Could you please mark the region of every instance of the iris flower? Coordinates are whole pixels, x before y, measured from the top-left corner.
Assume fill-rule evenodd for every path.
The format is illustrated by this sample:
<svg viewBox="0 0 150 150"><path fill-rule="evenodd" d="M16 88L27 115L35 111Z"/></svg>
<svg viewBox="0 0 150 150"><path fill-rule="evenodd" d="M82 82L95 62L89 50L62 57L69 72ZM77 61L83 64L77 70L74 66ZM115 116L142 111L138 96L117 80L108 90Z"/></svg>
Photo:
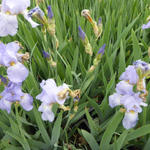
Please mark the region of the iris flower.
<svg viewBox="0 0 150 150"><path fill-rule="evenodd" d="M143 84L143 81L146 79L143 76L145 73L145 72L149 70L149 64L146 63L146 62L139 60L137 60L137 61L133 63L133 65L128 66L125 71L125 72L122 73L119 79L122 80L116 86L116 93L113 94L109 96L109 106L113 108L117 106L123 106L125 110L125 115L122 123L123 123L124 128L129 129L135 127L137 123L138 119L138 114L142 112L142 106L146 107L148 105L143 101L145 100L146 92L145 93L146 89L145 81ZM138 88L139 82L140 79L141 81L141 78L137 72L138 69L142 69L141 70L143 74L142 76L142 83L144 90L138 90L141 88ZM134 91L133 88L135 84L137 88L137 92ZM143 98L143 91L145 95Z"/></svg>
<svg viewBox="0 0 150 150"><path fill-rule="evenodd" d="M33 108L32 102L33 104L33 100L32 96L27 93L22 92L21 85L22 87L22 83L16 83L18 84L11 82L10 81L6 87L5 87L4 91L0 93L0 109L5 110L9 113L11 112L11 106L14 102L18 102L22 106L24 110L29 111Z"/></svg>
<svg viewBox="0 0 150 150"><path fill-rule="evenodd" d="M6 45L2 43L0 43L0 65L2 65L6 67L7 67L7 71L8 79L13 82L16 83L23 82L26 78L28 76L28 72L29 73L27 68L20 62L20 57L18 60L18 51L20 48L18 44L14 42L13 42L6 44Z"/></svg>
<svg viewBox="0 0 150 150"><path fill-rule="evenodd" d="M27 17L27 9L30 5L30 0L2 0L2 2L0 12L0 36L3 37L9 35L13 36L17 33L18 27L17 15L19 14L23 14L25 18L26 19L31 23L32 27L35 27L39 24L37 24L33 21L32 20L30 17Z"/></svg>
<svg viewBox="0 0 150 150"><path fill-rule="evenodd" d="M47 81L43 80L40 85L42 89L42 91L38 96L37 94L36 99L40 100L42 103L39 108L38 110L41 112L42 112L42 119L45 120L49 120L47 121L52 122L54 119L54 113L52 111L52 106L54 103L58 103L59 105L63 105L65 101L68 97L68 89L69 89L67 84L64 83L63 85L59 86L58 87L53 79L48 79Z"/></svg>

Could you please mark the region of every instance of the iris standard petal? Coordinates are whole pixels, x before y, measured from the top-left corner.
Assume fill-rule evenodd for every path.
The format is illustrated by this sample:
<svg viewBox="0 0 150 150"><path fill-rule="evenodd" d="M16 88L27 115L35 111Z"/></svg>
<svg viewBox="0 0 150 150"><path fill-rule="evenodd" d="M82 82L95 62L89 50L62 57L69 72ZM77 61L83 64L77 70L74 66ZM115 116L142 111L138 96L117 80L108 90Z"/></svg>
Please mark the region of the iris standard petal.
<svg viewBox="0 0 150 150"><path fill-rule="evenodd" d="M121 81L116 85L116 89L117 93L118 93L122 95L128 94L131 95L133 94L133 85L132 85L125 81Z"/></svg>
<svg viewBox="0 0 150 150"><path fill-rule="evenodd" d="M138 80L138 75L134 66L130 65L126 68L125 72L122 73L119 79L122 80L129 81L130 84L136 84Z"/></svg>

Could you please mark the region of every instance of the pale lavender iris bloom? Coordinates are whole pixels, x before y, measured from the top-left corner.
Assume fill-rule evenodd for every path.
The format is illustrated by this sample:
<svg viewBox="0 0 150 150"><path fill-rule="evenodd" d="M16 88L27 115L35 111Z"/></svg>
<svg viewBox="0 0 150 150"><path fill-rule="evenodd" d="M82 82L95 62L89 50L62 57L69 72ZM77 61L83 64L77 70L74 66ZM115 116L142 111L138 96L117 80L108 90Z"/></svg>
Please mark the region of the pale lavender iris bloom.
<svg viewBox="0 0 150 150"><path fill-rule="evenodd" d="M0 36L3 37L9 35L13 36L17 33L18 25L17 17L16 15L24 12L27 8L28 7L30 6L30 0L2 0L2 3L0 15Z"/></svg>
<svg viewBox="0 0 150 150"><path fill-rule="evenodd" d="M42 103L39 108L38 110L41 112L42 112L42 118L43 120L47 120L51 122L54 120L54 113L52 111L52 105L55 103L59 103L57 104L63 105L65 101L68 97L68 93L67 91L65 97L62 98L64 99L60 99L59 94L61 92L67 89L68 89L68 85L64 84L60 86L57 86L54 80L52 79L48 79L47 81L43 80L40 85L42 89L42 91L38 96L37 94L36 99L38 99L43 102Z"/></svg>
<svg viewBox="0 0 150 150"><path fill-rule="evenodd" d="M6 100L11 102L15 102L16 100L19 101L21 100L21 96L25 95L24 94L21 89L21 83L16 84L12 82L9 82L7 86L5 87L4 91L0 93L0 97L1 97Z"/></svg>
<svg viewBox="0 0 150 150"><path fill-rule="evenodd" d="M110 107L114 108L115 107L121 105L123 105L126 110L125 115L123 120L123 124L124 128L129 129L135 127L136 124L138 120L138 113L141 113L142 111L141 105L142 106L147 106L147 104L143 102L141 98L139 96L140 93L135 93L131 95L121 95L117 93L112 94L114 95L109 96L109 103Z"/></svg>
<svg viewBox="0 0 150 150"><path fill-rule="evenodd" d="M136 84L138 80L138 78L139 78L137 73L135 67L131 65L130 65L126 68L125 72L122 73L119 79L122 80L129 81L130 84Z"/></svg>
<svg viewBox="0 0 150 150"><path fill-rule="evenodd" d="M147 24L143 24L142 27L143 30L146 29L150 28L150 20Z"/></svg>
<svg viewBox="0 0 150 150"><path fill-rule="evenodd" d="M10 113L11 109L11 104L14 102L19 102L21 106L22 106L24 110L29 111L33 108L32 102L33 104L33 100L32 96L26 93L23 93L21 87L21 83L16 84L12 82L9 82L8 85L7 85L2 93L0 93L0 109L5 110L9 113Z"/></svg>
<svg viewBox="0 0 150 150"><path fill-rule="evenodd" d="M0 43L0 65L2 65L8 67L7 70L8 79L13 82L15 83L19 83L24 81L28 75L28 73L29 73L27 69L23 64L19 62L20 58L18 61L18 56L17 54L19 53L17 53L20 48L18 44L14 42L11 42L6 45L2 43Z"/></svg>
<svg viewBox="0 0 150 150"><path fill-rule="evenodd" d="M54 80L53 79L49 79L45 81L44 79L40 85L42 89L42 91L39 95L38 94L36 98L43 102L47 103L48 104L57 103L61 105L63 105L67 97L66 97L63 99L59 99L58 93L66 89L68 89L68 86L65 84L64 84L61 86L57 86Z"/></svg>
<svg viewBox="0 0 150 150"><path fill-rule="evenodd" d="M0 93L0 98L1 96L0 101L0 109L5 110L9 113L10 113L11 109L11 107L12 103L16 101L20 101L21 97L22 95L23 97L23 92L21 90L21 86L20 82L19 84L14 84L16 83L9 82L7 86L5 87L4 91Z"/></svg>
<svg viewBox="0 0 150 150"><path fill-rule="evenodd" d="M38 95L37 94L36 99L38 99L43 102L49 104L55 103L55 97L57 97L56 93L54 92L53 94L53 89L57 88L56 87L56 84L54 80L53 79L49 79L45 81L44 79L40 84L41 88L42 88L42 92ZM52 92L49 91L52 89Z"/></svg>
<svg viewBox="0 0 150 150"><path fill-rule="evenodd" d="M148 105L142 101L144 100L140 97L141 92L136 93L133 91L133 87L135 83L136 84L139 78L137 73L136 70L140 68L142 71L146 71L149 70L149 65L146 63L140 60L135 61L131 67L131 65L126 68L125 72L123 72L119 79L122 80L116 86L116 93L113 93L115 94L109 96L109 103L110 107L114 108L115 106L122 105L125 109L125 115L123 120L123 124L124 128L129 129L135 127L136 124L138 120L138 113L141 113L142 111L142 106L146 107ZM145 82L145 78L144 77L143 82L144 88L146 88ZM143 92L145 92L144 90Z"/></svg>
<svg viewBox="0 0 150 150"><path fill-rule="evenodd" d="M22 64L18 62L12 66L8 67L7 71L7 75L9 80L15 83L19 83L24 81L27 77L29 73L28 69Z"/></svg>
<svg viewBox="0 0 150 150"><path fill-rule="evenodd" d="M2 0L2 4L0 12L0 36L3 37L9 35L13 36L17 33L18 27L17 15L19 14L23 14L25 19L33 26L31 27L35 27L39 25L40 24L38 24L32 20L30 16L28 16L28 13L27 9L30 5L30 0Z"/></svg>
<svg viewBox="0 0 150 150"><path fill-rule="evenodd" d="M2 0L2 3L0 15L0 36L3 37L9 35L13 36L17 33L18 25L17 17L16 15L24 12L27 8L28 7L30 6L30 0Z"/></svg>

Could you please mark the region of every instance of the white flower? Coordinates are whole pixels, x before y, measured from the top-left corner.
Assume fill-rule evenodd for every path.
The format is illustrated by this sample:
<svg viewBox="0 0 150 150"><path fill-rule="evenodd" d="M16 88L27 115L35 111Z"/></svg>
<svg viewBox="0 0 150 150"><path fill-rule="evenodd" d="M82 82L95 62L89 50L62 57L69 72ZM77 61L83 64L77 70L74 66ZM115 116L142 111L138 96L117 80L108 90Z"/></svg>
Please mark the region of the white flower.
<svg viewBox="0 0 150 150"><path fill-rule="evenodd" d="M135 127L136 124L138 120L138 113L133 111L129 112L126 112L123 120L123 124L124 128L129 129Z"/></svg>

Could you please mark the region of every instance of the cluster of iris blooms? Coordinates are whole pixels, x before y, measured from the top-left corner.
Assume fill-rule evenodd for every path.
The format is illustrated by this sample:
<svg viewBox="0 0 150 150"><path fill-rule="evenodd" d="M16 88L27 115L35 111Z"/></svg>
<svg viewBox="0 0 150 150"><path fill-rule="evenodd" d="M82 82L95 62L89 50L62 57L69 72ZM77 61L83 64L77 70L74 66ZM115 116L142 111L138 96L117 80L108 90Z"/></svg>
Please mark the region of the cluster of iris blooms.
<svg viewBox="0 0 150 150"><path fill-rule="evenodd" d="M123 72L119 79L121 80L116 86L116 92L110 96L109 97L109 106L113 108L117 106L121 106L120 110L121 112L125 112L125 115L123 121L122 121L124 128L129 129L135 127L138 121L138 114L142 112L142 106L145 107L147 106L146 102L146 98L148 94L147 90L146 89L146 79L149 78L150 74L150 64L140 60L138 60L134 62L133 65L129 65L126 69L125 72ZM150 28L150 21L148 21L148 23L147 24L143 24L142 27L143 30ZM148 18L147 20L149 20L149 17Z"/></svg>
<svg viewBox="0 0 150 150"><path fill-rule="evenodd" d="M148 94L148 93L146 89L146 78L148 78L150 74L150 64L147 64L146 62L139 60L136 61L132 64L134 65L130 65L126 68L125 72L122 73L119 79L121 80L116 86L116 91L113 95L109 96L109 106L113 108L117 106L121 106L121 109L119 109L123 112L125 112L125 115L123 120L123 124L124 128L129 129L135 127L136 123L137 125L138 118L138 114L142 112L142 106L146 107L148 105L144 102L146 102L146 97Z"/></svg>
<svg viewBox="0 0 150 150"><path fill-rule="evenodd" d="M26 54L21 53L21 45L17 42L12 42L5 44L1 42L0 45L0 63L1 67L5 67L7 70L7 74L5 77L0 74L0 83L4 85L4 90L0 94L0 109L5 110L9 113L11 112L11 107L13 103L21 105L24 110L28 111L32 110L33 106L33 98L30 94L22 92L22 83L27 77L29 73L28 69L25 67L24 62L30 58L29 53L24 53ZM9 35L13 36L17 33L18 27L17 15L22 14L24 17L31 25L34 28L42 24L42 29L46 35L46 30L54 39L56 44L55 46L57 50L59 43L55 33L55 21L51 6L48 6L48 14L47 12L48 19L42 10L38 6L30 10L26 10L30 5L30 0L2 0L2 3L0 11L0 37L4 37ZM58 87L53 79L48 79L47 81L43 80L40 84L42 91L39 95L36 96L36 99L38 99L42 102L38 109L42 114L42 119L51 122L54 120L54 114L52 110L52 106L56 103L60 105L60 108L66 111L70 110L70 107L63 106L67 98L72 97L76 104L80 97L80 90L72 91L66 83ZM56 66L56 63L52 59L48 52L43 51L43 56L48 59L52 66ZM41 23L39 24L32 20L33 16ZM77 109L77 105L73 105L75 106L75 112Z"/></svg>
<svg viewBox="0 0 150 150"><path fill-rule="evenodd" d="M1 81L4 85L5 87L3 91L3 92L0 93L0 109L5 110L9 113L11 112L11 105L14 103L20 103L20 104L26 111L30 111L33 107L32 102L33 104L33 99L31 95L22 91L22 83L27 77L29 73L28 69L24 66L23 62L28 60L29 56L28 52L24 54L19 52L20 47L18 43L16 42L12 42L7 44L0 43L0 65L3 67L7 68L7 77L3 77L1 74Z"/></svg>

